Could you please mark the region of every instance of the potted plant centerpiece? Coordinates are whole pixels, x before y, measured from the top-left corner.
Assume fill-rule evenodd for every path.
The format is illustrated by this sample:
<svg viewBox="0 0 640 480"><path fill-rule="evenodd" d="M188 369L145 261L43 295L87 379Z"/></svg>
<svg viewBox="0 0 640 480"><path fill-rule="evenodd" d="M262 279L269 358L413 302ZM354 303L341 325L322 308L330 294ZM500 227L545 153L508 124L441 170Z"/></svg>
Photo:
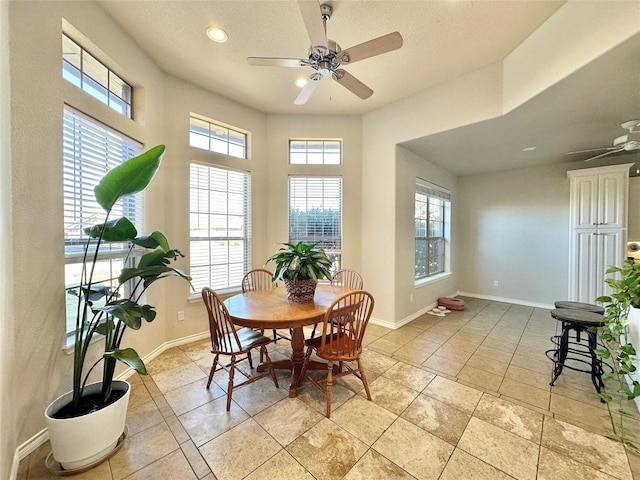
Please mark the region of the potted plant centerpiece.
<svg viewBox="0 0 640 480"><path fill-rule="evenodd" d="M609 413L613 437L621 441L630 450L640 454L640 450L630 437L623 424L623 420L630 415L624 408L623 402L640 398L640 384L638 380L636 344L640 341L640 265L632 260L626 260L621 267L610 267L606 273L615 275L605 280L612 290L610 295L597 298L597 302L605 304L604 325L598 337L602 347L597 350L598 355L612 364L613 373L605 373L602 378L614 380L615 384L610 393L606 390L601 391L601 399L606 402ZM610 404L617 400L618 408L612 409Z"/></svg>
<svg viewBox="0 0 640 480"><path fill-rule="evenodd" d="M285 243L277 252L267 259L267 263L274 261L276 265L273 275L273 282L283 280L287 290L287 296L291 301L300 302L311 300L315 292L317 281L325 278L330 280L332 263L323 249L316 247L320 242L309 244L298 242L297 244Z"/></svg>
<svg viewBox="0 0 640 480"><path fill-rule="evenodd" d="M73 360L73 390L51 402L45 412L52 453L47 459L47 466L52 470L52 463L67 471L82 471L109 457L124 437L125 421L130 389L129 382L114 379L116 361L122 362L140 374L147 374L143 361L133 348L120 348L126 328L139 330L144 322L152 322L157 314L152 306L141 303L145 292L155 281L168 276L176 276L190 282L191 278L181 271L170 266L171 262L183 256L178 250L170 248L166 238L159 230L140 237L132 222L126 217L111 219L112 210L120 199L144 190L159 168L165 149L164 145L159 145L136 157L130 159L107 172L94 189L96 202L105 210L104 222L84 229L86 236L80 281L78 285L67 289L77 300ZM144 250L135 267L122 269L117 279L101 282L93 280L100 251L114 242L129 244L128 259L139 250ZM101 336L105 352L91 365L87 365L90 344ZM96 383L86 384L89 376L98 365L102 370L102 380Z"/></svg>

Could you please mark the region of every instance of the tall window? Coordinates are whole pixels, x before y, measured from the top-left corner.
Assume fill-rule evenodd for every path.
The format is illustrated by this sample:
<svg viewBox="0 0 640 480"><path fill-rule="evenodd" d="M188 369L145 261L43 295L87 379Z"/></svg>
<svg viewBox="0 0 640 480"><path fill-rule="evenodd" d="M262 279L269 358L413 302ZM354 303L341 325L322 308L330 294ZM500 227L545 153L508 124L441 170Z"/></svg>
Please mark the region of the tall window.
<svg viewBox="0 0 640 480"><path fill-rule="evenodd" d="M199 291L204 287L222 289L240 286L243 275L250 267L250 174L201 164L191 163L190 170L190 272L195 290Z"/></svg>
<svg viewBox="0 0 640 480"><path fill-rule="evenodd" d="M109 170L141 152L141 145L133 140L88 117L65 106L63 128L63 178L64 208L65 270L65 282L67 287L79 285L82 263L83 247L87 238L82 229L105 221L105 212L95 200L93 189L103 175ZM101 259L98 264L98 271L93 277L99 281L116 278L123 266L123 258L129 246L122 244L106 244L101 247ZM124 198L113 209L111 219L126 215L137 227L142 230L142 195L137 195ZM75 329L75 308L77 304L77 298L67 294L67 332Z"/></svg>
<svg viewBox="0 0 640 480"><path fill-rule="evenodd" d="M342 234L342 177L307 177L289 176L289 242L294 243L301 241L308 243L322 242L318 245L325 249L326 253L333 262L333 270L340 269L341 260Z"/></svg>
<svg viewBox="0 0 640 480"><path fill-rule="evenodd" d="M290 140L289 161L290 164L327 165L339 165L341 162L341 140L325 140L317 139L315 140Z"/></svg>
<svg viewBox="0 0 640 480"><path fill-rule="evenodd" d="M62 74L63 78L80 88L92 96L128 118L131 118L132 87L83 48L64 34L62 34L62 51L63 63Z"/></svg>
<svg viewBox="0 0 640 480"><path fill-rule="evenodd" d="M247 158L247 133L224 125L196 117L192 115L190 118L189 142L190 146L238 158Z"/></svg>
<svg viewBox="0 0 640 480"><path fill-rule="evenodd" d="M449 267L448 262L449 257L448 248L450 233L450 193L446 190L423 181L418 181L416 185L415 200L415 279L419 280L448 271Z"/></svg>

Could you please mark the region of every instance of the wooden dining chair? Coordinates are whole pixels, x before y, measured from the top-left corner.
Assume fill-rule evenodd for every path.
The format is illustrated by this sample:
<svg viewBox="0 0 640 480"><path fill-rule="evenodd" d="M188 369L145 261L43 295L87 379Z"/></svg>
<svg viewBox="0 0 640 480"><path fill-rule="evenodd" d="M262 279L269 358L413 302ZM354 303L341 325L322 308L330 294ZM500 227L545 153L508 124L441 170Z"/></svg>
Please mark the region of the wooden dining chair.
<svg viewBox="0 0 640 480"><path fill-rule="evenodd" d="M350 288L354 290L363 290L363 280L360 274L356 271L352 269L340 269L333 274L330 284L333 285L344 286ZM311 339L315 337L317 327L317 323L313 328L311 335Z"/></svg>
<svg viewBox="0 0 640 480"><path fill-rule="evenodd" d="M346 293L334 301L324 316L321 336L306 340L307 349L300 378L304 379L310 362L311 356L314 352L318 357L327 361L327 375L326 380L317 380L310 376L307 377L315 386L326 392L326 417L330 419L333 380L346 375L353 374L362 381L368 399L371 400L369 388L365 373L360 358L364 334L374 306L374 300L371 294L363 290L357 290ZM338 362L338 371L334 374L333 367L335 362ZM356 362L357 368L343 362ZM326 389L321 385L326 381Z"/></svg>
<svg viewBox="0 0 640 480"><path fill-rule="evenodd" d="M273 281L273 274L269 270L260 268L261 269L254 269L247 272L242 279L242 292L244 293L254 291L271 289L277 287L277 283ZM284 336L275 329L273 331L273 340L274 344L279 338L291 341L289 337Z"/></svg>
<svg viewBox="0 0 640 480"><path fill-rule="evenodd" d="M233 389L249 384L270 375L276 387L279 388L277 379L266 346L272 341L259 331L246 327L236 328L231 320L228 310L219 296L209 288L205 287L202 291L202 296L208 313L211 341L211 352L215 355L207 383L207 389L209 389L215 372L224 369L229 375L226 410L230 410ZM264 373L252 376L242 370L237 364L246 359L252 369L251 350L260 348L260 357L265 359L267 369ZM234 375L236 370L248 379L234 386ZM224 365L220 360L220 355L226 355L231 357L230 364Z"/></svg>

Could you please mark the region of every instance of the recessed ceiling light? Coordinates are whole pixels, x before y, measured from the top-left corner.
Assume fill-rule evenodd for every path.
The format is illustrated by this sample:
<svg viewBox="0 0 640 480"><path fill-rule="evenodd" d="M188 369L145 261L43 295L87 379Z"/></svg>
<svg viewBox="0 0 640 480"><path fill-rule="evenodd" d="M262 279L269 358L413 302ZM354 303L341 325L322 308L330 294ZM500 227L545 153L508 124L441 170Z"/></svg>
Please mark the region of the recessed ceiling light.
<svg viewBox="0 0 640 480"><path fill-rule="evenodd" d="M295 84L296 86L301 88L305 86L307 84L307 80L306 78L296 79Z"/></svg>
<svg viewBox="0 0 640 480"><path fill-rule="evenodd" d="M521 150L524 152L528 152L536 150L537 147L533 146L528 146L530 147L526 147Z"/></svg>
<svg viewBox="0 0 640 480"><path fill-rule="evenodd" d="M228 37L225 31L220 28L216 27L209 27L206 31L207 36L212 40L216 42L222 43L227 41Z"/></svg>

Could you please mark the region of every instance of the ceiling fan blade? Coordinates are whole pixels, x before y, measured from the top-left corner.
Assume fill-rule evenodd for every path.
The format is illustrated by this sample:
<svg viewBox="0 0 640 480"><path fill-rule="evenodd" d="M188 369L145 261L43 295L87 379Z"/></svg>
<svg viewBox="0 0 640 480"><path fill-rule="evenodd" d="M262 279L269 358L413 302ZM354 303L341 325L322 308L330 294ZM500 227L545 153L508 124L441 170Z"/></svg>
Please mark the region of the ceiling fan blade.
<svg viewBox="0 0 640 480"><path fill-rule="evenodd" d="M248 57L247 60L250 65L257 66L267 66L290 67L302 67L308 65L308 60L297 59L293 58L260 57Z"/></svg>
<svg viewBox="0 0 640 480"><path fill-rule="evenodd" d="M606 150L616 150L620 147L601 147L603 148L587 149L588 150L575 151L567 152L567 154L577 154L593 152L601 151Z"/></svg>
<svg viewBox="0 0 640 480"><path fill-rule="evenodd" d="M306 104L322 78L322 75L318 74L312 74L306 84L302 89L296 98L294 104L298 105L302 105Z"/></svg>
<svg viewBox="0 0 640 480"><path fill-rule="evenodd" d="M355 77L347 72L343 69L336 69L333 74L333 78L340 84L362 99L366 99L370 97L373 93L371 89L360 81Z"/></svg>
<svg viewBox="0 0 640 480"><path fill-rule="evenodd" d="M596 159L601 158L608 155L613 154L624 151L624 148L619 148L615 150L611 150L596 156L586 159L585 162L591 161Z"/></svg>
<svg viewBox="0 0 640 480"><path fill-rule="evenodd" d="M298 0L299 8L307 31L311 42L311 46L315 49L319 47L323 51L320 53L324 53L328 52L328 45L324 22L322 16L320 5L317 0Z"/></svg>
<svg viewBox="0 0 640 480"><path fill-rule="evenodd" d="M340 52L338 56L341 62L345 64L351 64L358 61L377 55L398 49L403 46L403 38L399 32L394 32L389 34L376 38L355 46L349 48Z"/></svg>

